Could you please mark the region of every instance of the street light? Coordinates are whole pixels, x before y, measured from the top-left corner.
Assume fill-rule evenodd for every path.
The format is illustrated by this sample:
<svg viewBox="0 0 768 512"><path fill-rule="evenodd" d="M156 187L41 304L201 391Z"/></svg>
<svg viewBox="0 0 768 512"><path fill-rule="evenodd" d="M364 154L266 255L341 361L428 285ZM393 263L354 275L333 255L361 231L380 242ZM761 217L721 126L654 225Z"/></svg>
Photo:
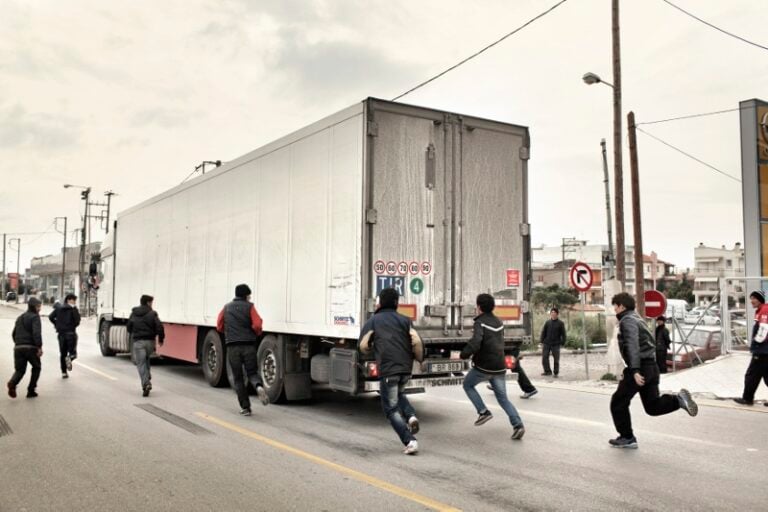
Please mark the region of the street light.
<svg viewBox="0 0 768 512"><path fill-rule="evenodd" d="M598 75L589 71L582 76L582 80L588 85L602 83L610 87L613 91L613 133L614 155L614 183L616 254L615 260L616 268L616 277L623 291L626 282L625 239L624 227L623 192L623 182L621 122L621 84L617 80L617 86L605 81ZM618 79L620 81L620 74Z"/></svg>

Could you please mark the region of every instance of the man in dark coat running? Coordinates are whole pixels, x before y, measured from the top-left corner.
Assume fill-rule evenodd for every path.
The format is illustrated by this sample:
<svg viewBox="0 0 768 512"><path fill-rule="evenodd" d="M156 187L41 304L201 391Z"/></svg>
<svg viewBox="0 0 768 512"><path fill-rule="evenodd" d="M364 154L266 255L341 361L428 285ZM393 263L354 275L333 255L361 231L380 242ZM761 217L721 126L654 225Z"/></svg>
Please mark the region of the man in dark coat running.
<svg viewBox="0 0 768 512"><path fill-rule="evenodd" d="M77 357L77 344L78 338L76 330L80 323L81 319L80 314L76 306L77 296L68 293L63 304L54 307L53 311L49 314L49 319L53 324L58 334L59 347L60 353L60 366L62 374L62 378L68 378L68 372L72 370L72 363Z"/></svg>

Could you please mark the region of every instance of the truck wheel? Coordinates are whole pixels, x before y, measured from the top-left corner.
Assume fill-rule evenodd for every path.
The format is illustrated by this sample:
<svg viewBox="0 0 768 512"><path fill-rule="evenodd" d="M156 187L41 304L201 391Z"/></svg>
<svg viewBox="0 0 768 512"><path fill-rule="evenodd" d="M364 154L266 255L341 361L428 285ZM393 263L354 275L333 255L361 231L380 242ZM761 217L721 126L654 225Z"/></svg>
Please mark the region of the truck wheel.
<svg viewBox="0 0 768 512"><path fill-rule="evenodd" d="M260 375L264 386L271 403L275 403L284 401L283 385L284 377L284 371L283 362L280 356L278 340L273 336L268 336L263 339L258 349L258 358Z"/></svg>
<svg viewBox="0 0 768 512"><path fill-rule="evenodd" d="M205 337L202 345L201 362L204 375L209 384L214 387L222 387L226 386L228 382L227 377L225 353L221 339L218 333L214 330L209 330Z"/></svg>
<svg viewBox="0 0 768 512"><path fill-rule="evenodd" d="M99 331L99 343L100 349L102 356L107 357L111 357L116 355L116 352L109 348L109 333L111 326L111 322L105 321L101 325Z"/></svg>

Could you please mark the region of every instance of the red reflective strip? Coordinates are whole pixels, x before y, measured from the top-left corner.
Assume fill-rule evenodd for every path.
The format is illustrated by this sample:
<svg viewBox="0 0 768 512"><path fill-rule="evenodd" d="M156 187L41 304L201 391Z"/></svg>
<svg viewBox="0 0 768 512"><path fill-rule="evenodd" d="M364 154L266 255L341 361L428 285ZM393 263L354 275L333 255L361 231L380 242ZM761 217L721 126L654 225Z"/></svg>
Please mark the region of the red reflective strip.
<svg viewBox="0 0 768 512"><path fill-rule="evenodd" d="M402 315L407 317L413 321L417 319L417 304L399 304L398 307L397 312Z"/></svg>
<svg viewBox="0 0 768 512"><path fill-rule="evenodd" d="M502 320L519 320L521 316L521 310L520 306L516 305L497 305L493 312L495 316Z"/></svg>

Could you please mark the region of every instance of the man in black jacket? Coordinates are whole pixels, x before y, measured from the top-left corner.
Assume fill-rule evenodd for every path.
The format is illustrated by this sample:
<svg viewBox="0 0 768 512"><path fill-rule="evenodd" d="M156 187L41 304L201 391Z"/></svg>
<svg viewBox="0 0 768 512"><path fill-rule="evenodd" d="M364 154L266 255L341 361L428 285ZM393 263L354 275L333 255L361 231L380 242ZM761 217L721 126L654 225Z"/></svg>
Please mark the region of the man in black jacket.
<svg viewBox="0 0 768 512"><path fill-rule="evenodd" d="M520 440L526 431L516 408L507 398L505 377L506 371L504 348L504 325L493 313L495 306L495 299L490 294L481 294L476 297L477 315L474 320L473 336L461 351L460 358L465 359L472 357L473 367L466 375L463 384L464 391L474 406L478 414L475 426L483 425L493 417L475 388L481 381L489 381L499 404L506 413L513 428L512 440Z"/></svg>
<svg viewBox="0 0 768 512"><path fill-rule="evenodd" d="M564 323L558 318L559 314L559 310L554 306L550 312L550 320L546 321L541 333L542 354L543 376L548 376L552 375L552 371L550 367L549 358L550 352L554 360L554 377L558 377L559 373L560 348L565 344L566 338L566 332Z"/></svg>
<svg viewBox="0 0 768 512"><path fill-rule="evenodd" d="M697 416L698 407L687 390L683 388L677 395L667 394L659 396L659 370L655 360L655 340L644 320L635 311L635 299L627 293L623 292L613 296L612 301L619 323L618 339L620 351L626 366L617 389L611 399L610 408L614 424L620 436L609 441L612 447L637 449L637 441L633 433L629 408L632 398L639 392L643 406L647 414L654 416L664 415L682 408L691 416Z"/></svg>
<svg viewBox="0 0 768 512"><path fill-rule="evenodd" d="M140 378L144 397L148 397L152 388L151 381L150 358L155 350L155 339L162 347L165 337L164 328L157 314L153 309L153 297L148 295L142 295L140 299L140 306L133 308L126 327L132 339L133 354Z"/></svg>
<svg viewBox="0 0 768 512"><path fill-rule="evenodd" d="M660 373L667 373L667 353L671 343L670 334L665 325L666 318L662 315L656 318L655 340L656 344L656 360Z"/></svg>
<svg viewBox="0 0 768 512"><path fill-rule="evenodd" d="M77 297L73 294L67 294L64 304L55 307L49 316L49 320L53 323L58 334L59 347L60 351L60 365L62 374L62 378L68 378L68 371L72 371L72 362L77 358L77 344L78 338L76 330L80 323L81 318L78 310L76 306Z"/></svg>
<svg viewBox="0 0 768 512"><path fill-rule="evenodd" d="M8 395L13 399L17 396L16 388L25 374L28 362L32 368L30 381L28 387L27 398L37 397L36 388L41 371L41 358L43 354L42 346L41 325L39 314L41 307L41 302L35 297L28 300L28 310L17 318L12 333L14 344L14 362L15 372L7 384Z"/></svg>
<svg viewBox="0 0 768 512"><path fill-rule="evenodd" d="M243 372L256 391L260 401L265 406L269 404L269 399L261 379L258 366L257 349L262 333L262 320L255 307L250 301L252 291L249 286L245 284L236 285L234 300L225 305L218 315L217 322L217 330L224 335L228 363L232 371L234 382L231 383L236 392L241 409L240 414L246 416L251 416L251 405Z"/></svg>
<svg viewBox="0 0 768 512"><path fill-rule="evenodd" d="M359 342L360 351L364 354L369 354L373 348L380 382L380 395L383 411L405 447L404 454L413 455L418 452L418 443L415 435L419 430L419 423L414 409L403 392L411 377L414 360L422 362L424 353L422 341L413 327L410 319L397 313L399 293L394 288L385 288L379 295L379 308L375 313L364 325L361 331Z"/></svg>

